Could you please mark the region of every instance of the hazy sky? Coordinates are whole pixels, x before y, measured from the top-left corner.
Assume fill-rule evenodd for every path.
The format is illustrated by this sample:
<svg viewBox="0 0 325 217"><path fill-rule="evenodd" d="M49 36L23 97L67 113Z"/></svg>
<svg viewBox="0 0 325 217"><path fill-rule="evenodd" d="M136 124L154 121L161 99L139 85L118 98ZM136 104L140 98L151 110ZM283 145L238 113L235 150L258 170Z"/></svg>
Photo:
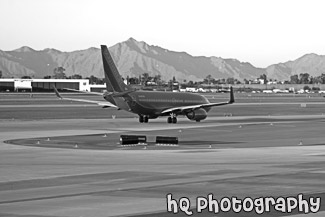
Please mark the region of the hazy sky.
<svg viewBox="0 0 325 217"><path fill-rule="evenodd" d="M215 56L225 58L235 58L243 62L249 62L258 67L265 67L271 64L293 60L307 53L325 54L325 29L324 25L325 17L325 0L320 0L0 0L0 50L9 51L25 45L37 50L53 48L63 51L69 51L86 49L90 47L98 47L102 44L112 46L131 37L139 41L143 41L151 45L155 45L175 51L184 51L194 56Z"/></svg>

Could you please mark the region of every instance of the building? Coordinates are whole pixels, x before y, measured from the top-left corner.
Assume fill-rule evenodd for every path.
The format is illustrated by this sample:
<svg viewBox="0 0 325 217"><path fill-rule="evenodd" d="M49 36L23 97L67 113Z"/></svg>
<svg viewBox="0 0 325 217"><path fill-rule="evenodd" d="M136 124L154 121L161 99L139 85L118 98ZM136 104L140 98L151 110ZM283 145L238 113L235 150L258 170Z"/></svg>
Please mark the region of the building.
<svg viewBox="0 0 325 217"><path fill-rule="evenodd" d="M89 87L90 91L93 92L102 92L106 91L106 84L90 84Z"/></svg>
<svg viewBox="0 0 325 217"><path fill-rule="evenodd" d="M66 88L74 89L84 91L91 91L91 90L88 79L18 79L12 78L14 79L0 79L0 91L10 91L10 92L14 91L18 92L19 91L42 92L48 92L53 90L53 86L54 86L59 90Z"/></svg>

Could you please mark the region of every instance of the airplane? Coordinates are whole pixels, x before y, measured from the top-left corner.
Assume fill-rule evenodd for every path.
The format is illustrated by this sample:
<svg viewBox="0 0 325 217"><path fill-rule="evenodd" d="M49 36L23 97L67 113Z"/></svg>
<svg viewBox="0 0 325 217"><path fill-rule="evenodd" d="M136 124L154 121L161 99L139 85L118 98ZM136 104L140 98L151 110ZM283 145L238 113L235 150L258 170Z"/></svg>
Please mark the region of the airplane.
<svg viewBox="0 0 325 217"><path fill-rule="evenodd" d="M168 116L167 123L177 123L177 116L184 115L190 120L198 122L207 118L207 114L212 107L226 105L234 103L235 101L232 87L230 87L230 99L226 102L210 103L207 98L201 95L190 93L153 91L137 90L125 84L106 45L101 45L101 50L107 91L104 93L99 93L75 90L73 89L66 89L73 91L91 93L104 96L102 97L107 101L98 101L79 99L65 98L61 96L57 89L53 85L53 88L56 94L60 99L67 100L91 103L96 103L104 108L111 107L137 114L139 117L139 123L148 123L149 119L154 119L160 116Z"/></svg>

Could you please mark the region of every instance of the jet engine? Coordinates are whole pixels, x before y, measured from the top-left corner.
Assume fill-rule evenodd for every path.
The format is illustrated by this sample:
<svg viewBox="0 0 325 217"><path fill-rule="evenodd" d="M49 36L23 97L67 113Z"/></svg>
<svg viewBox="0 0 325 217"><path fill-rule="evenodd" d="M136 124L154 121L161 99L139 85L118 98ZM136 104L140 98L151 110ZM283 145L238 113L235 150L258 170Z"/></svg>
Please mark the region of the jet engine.
<svg viewBox="0 0 325 217"><path fill-rule="evenodd" d="M186 114L187 118L191 120L194 120L198 122L201 120L203 120L207 117L207 113L206 110L205 110L201 108L200 109L194 110Z"/></svg>

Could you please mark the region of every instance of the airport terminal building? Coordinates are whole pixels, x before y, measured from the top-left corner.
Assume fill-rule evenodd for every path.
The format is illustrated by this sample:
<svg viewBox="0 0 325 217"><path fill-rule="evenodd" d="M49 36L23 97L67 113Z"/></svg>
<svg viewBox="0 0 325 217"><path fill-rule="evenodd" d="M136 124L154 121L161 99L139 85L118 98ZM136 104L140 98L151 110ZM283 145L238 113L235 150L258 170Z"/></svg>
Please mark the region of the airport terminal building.
<svg viewBox="0 0 325 217"><path fill-rule="evenodd" d="M0 92L11 92L15 91L16 92L20 91L37 92L48 92L53 90L53 86L60 90L67 88L79 90L84 91L91 91L92 86L95 86L89 84L89 80L87 79L17 79L14 78L10 79L0 79Z"/></svg>

